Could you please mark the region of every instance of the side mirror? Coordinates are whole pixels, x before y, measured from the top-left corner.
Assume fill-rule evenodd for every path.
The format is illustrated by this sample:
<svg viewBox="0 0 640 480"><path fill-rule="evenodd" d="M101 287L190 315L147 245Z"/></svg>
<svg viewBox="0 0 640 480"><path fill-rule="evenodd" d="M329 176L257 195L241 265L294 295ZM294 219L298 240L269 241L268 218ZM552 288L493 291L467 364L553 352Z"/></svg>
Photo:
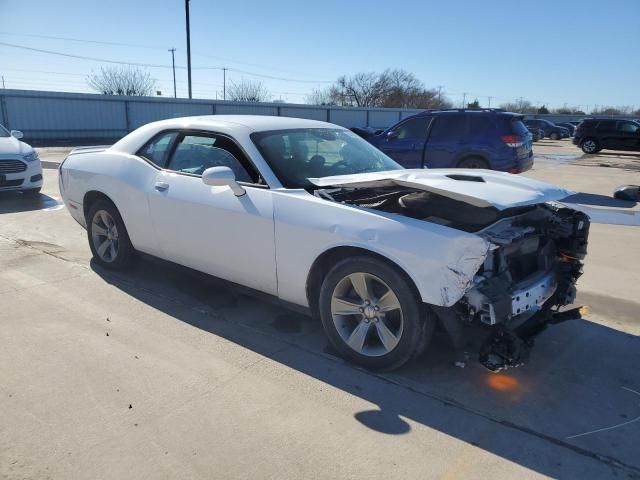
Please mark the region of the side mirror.
<svg viewBox="0 0 640 480"><path fill-rule="evenodd" d="M211 186L226 186L230 187L234 194L239 197L246 193L245 189L237 183L234 172L229 167L221 166L212 167L205 170L202 175L202 180L204 184Z"/></svg>
<svg viewBox="0 0 640 480"><path fill-rule="evenodd" d="M11 136L17 139L22 139L24 136L23 132L18 130L11 130Z"/></svg>
<svg viewBox="0 0 640 480"><path fill-rule="evenodd" d="M390 131L386 134L387 140L392 140L398 137L398 133L397 132L392 130L393 131Z"/></svg>

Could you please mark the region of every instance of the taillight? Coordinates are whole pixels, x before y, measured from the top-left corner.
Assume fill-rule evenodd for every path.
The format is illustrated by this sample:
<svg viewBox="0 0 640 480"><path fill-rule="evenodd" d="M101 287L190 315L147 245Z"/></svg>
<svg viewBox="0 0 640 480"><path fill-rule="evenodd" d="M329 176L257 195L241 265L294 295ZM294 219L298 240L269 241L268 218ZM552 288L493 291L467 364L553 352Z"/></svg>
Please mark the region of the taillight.
<svg viewBox="0 0 640 480"><path fill-rule="evenodd" d="M523 138L517 135L508 135L504 136L501 136L501 140L508 146L513 148L517 148L523 146L524 142Z"/></svg>

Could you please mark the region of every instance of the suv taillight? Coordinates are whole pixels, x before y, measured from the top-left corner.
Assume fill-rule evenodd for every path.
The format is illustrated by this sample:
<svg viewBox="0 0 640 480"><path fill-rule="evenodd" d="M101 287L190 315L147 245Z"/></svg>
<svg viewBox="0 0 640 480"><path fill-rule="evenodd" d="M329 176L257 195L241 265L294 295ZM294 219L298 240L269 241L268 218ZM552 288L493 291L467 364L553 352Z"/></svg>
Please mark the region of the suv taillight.
<svg viewBox="0 0 640 480"><path fill-rule="evenodd" d="M521 136L515 135L507 135L505 136L501 136L501 140L508 146L513 148L517 148L523 146L524 142L523 138Z"/></svg>

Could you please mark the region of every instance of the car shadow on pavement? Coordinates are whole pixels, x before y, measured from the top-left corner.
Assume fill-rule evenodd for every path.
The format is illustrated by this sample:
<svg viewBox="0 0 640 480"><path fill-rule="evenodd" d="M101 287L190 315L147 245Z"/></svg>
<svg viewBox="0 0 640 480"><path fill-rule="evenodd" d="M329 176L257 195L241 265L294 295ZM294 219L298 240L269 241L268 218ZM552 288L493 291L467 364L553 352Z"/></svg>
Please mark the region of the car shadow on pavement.
<svg viewBox="0 0 640 480"><path fill-rule="evenodd" d="M637 416L640 421L640 337L586 320L568 322L549 328L538 340L529 365L499 374L488 373L475 360L473 341L469 345L468 360L454 365L454 356L444 335L437 333L431 346L423 357L397 371L389 373L371 372L351 365L336 357L328 346L319 322L301 313L289 310L277 302L239 286L159 260L144 258L130 272L122 273L109 272L92 262L92 269L107 282L129 295L178 320L218 336L376 406L352 413L354 421L379 434L406 435L418 424L438 431L545 475L557 478L587 478L597 474L590 470L595 463L611 475L633 478L640 475L640 457L636 454L640 440L640 423L630 424Z"/></svg>
<svg viewBox="0 0 640 480"><path fill-rule="evenodd" d="M63 207L62 202L55 198L42 193L35 195L27 195L17 191L0 192L0 214L9 213L27 212L41 210L58 209Z"/></svg>
<svg viewBox="0 0 640 480"><path fill-rule="evenodd" d="M579 192L562 199L562 202L577 204L621 208L633 208L638 202L617 199L610 196L583 192Z"/></svg>

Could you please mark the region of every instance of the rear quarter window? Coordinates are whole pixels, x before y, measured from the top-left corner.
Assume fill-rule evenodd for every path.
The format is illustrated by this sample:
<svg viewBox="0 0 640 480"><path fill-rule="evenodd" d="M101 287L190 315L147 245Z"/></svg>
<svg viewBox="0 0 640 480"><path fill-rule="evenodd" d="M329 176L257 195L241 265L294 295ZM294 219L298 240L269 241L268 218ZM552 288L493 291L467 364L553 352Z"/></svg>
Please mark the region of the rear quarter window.
<svg viewBox="0 0 640 480"><path fill-rule="evenodd" d="M516 119L507 119L508 129L512 134L523 136L526 136L529 132L526 126L521 119L514 118Z"/></svg>

